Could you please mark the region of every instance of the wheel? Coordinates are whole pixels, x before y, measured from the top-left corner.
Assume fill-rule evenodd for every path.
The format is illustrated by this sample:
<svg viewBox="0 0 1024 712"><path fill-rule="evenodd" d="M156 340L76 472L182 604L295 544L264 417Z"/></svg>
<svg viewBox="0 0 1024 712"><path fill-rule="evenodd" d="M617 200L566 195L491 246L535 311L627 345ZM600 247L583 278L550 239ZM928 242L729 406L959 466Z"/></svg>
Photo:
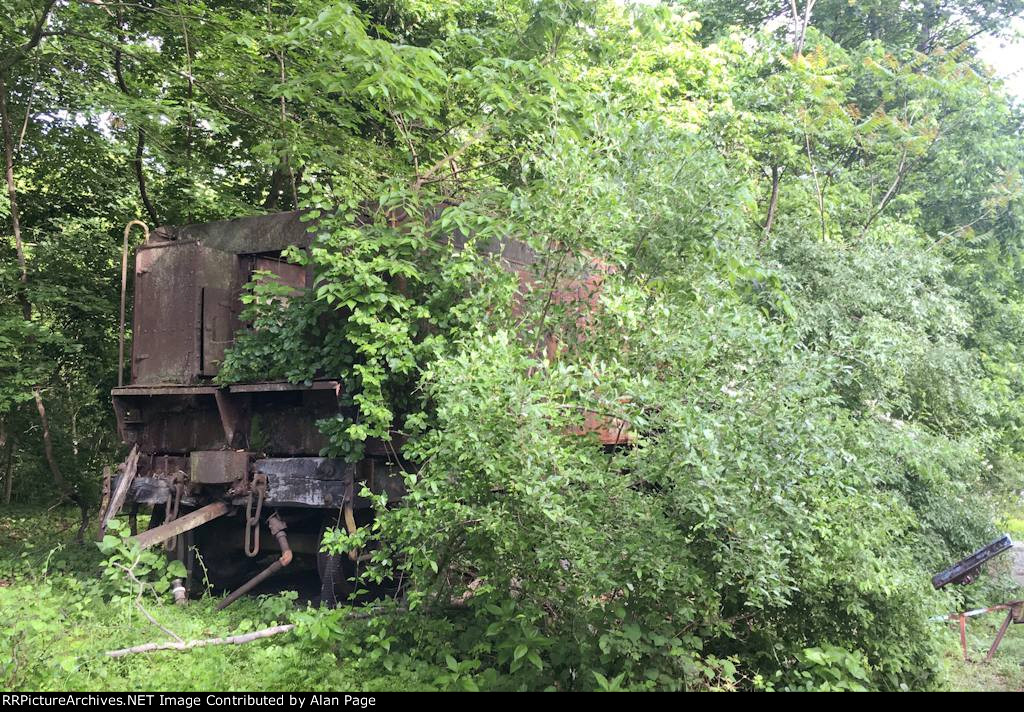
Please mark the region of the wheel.
<svg viewBox="0 0 1024 712"><path fill-rule="evenodd" d="M356 564L351 560L347 553L331 554L319 550L318 545L317 560L317 569L321 584L321 603L333 608L340 602L348 600L352 594L354 589L351 579L357 574ZM321 530L318 542L322 543L324 533L328 527L324 526Z"/></svg>

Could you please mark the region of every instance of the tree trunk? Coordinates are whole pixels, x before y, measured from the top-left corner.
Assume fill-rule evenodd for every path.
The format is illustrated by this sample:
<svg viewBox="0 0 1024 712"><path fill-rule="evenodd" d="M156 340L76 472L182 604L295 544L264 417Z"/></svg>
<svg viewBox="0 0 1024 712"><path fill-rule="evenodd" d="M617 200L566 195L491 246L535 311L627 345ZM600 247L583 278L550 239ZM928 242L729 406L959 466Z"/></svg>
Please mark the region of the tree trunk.
<svg viewBox="0 0 1024 712"><path fill-rule="evenodd" d="M17 298L22 310L23 317L26 322L31 321L31 306L27 292L28 278L26 261L20 226L20 216L17 203L17 194L13 171L13 138L7 103L7 87L5 75L0 75L0 123L2 127L5 168L5 179L10 206L10 216L12 231L15 239L16 253L20 276L20 283Z"/></svg>
<svg viewBox="0 0 1024 712"><path fill-rule="evenodd" d="M14 468L15 443L13 437L7 444L7 454L6 471L4 479L4 502L5 506L10 504L13 484Z"/></svg>
<svg viewBox="0 0 1024 712"><path fill-rule="evenodd" d="M146 137L145 129L140 125L137 129L137 138L135 154L132 164L138 186L140 199L150 219L150 223L155 226L160 224L157 212L148 195L143 162ZM122 67L122 52L117 48L114 52L114 71L116 83L123 94L128 97L133 96L125 80ZM119 12L117 19L118 33L118 43L124 42L121 33L121 17Z"/></svg>
<svg viewBox="0 0 1024 712"><path fill-rule="evenodd" d="M794 36L794 56L801 56L803 52L807 31L810 24L811 14L816 0L805 0L804 10L802 16L797 6L796 0L790 0L790 6L793 18Z"/></svg>
<svg viewBox="0 0 1024 712"><path fill-rule="evenodd" d="M8 442L8 436L6 424L6 417L0 420L0 448L6 449L4 483L4 504L8 506L10 502L11 484L11 479L13 471L13 439Z"/></svg>
<svg viewBox="0 0 1024 712"><path fill-rule="evenodd" d="M284 192L288 176L283 164L279 164L272 172L267 196L262 205L263 209L269 211L277 210L281 198Z"/></svg>
<svg viewBox="0 0 1024 712"><path fill-rule="evenodd" d="M12 230L14 235L21 282L18 297L25 321L31 321L32 309L27 290L28 282L27 266L21 232L16 186L13 171L13 138L7 102L7 91L6 76L0 73L0 124L2 128L3 145L5 162L5 180L9 199ZM77 537L77 541L83 541L88 522L88 510L84 499L73 488L69 487L60 470L54 454L48 420L40 388L37 384L33 389L33 394L42 427L45 455L54 482L60 492L63 499L72 499L79 507L82 518Z"/></svg>

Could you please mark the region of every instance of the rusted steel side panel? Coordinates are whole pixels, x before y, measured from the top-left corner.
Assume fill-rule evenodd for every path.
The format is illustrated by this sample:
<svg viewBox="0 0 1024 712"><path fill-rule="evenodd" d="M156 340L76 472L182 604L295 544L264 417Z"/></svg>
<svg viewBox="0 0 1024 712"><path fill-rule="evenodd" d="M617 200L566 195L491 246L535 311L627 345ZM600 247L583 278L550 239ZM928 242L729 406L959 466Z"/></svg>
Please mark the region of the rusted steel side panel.
<svg viewBox="0 0 1024 712"><path fill-rule="evenodd" d="M202 363L201 374L205 376L214 376L218 373L228 348L233 341L235 331L238 327L237 311L238 295L230 289L214 287L201 287L202 315Z"/></svg>
<svg viewBox="0 0 1024 712"><path fill-rule="evenodd" d="M140 247L136 254L132 378L132 384L194 384L203 370L204 322L209 321L212 327L220 320L220 339L230 338L234 328L230 315L235 309L237 272L235 255L192 242L152 242ZM206 320L205 292L211 290L210 318ZM213 314L218 303L227 303L226 312ZM224 346L219 346L219 358L223 357Z"/></svg>
<svg viewBox="0 0 1024 712"><path fill-rule="evenodd" d="M338 415L338 391L334 382L320 382L329 387L309 388L291 386L284 390L277 389L281 384L260 384L238 391L212 388L197 393L195 387L182 387L180 396L173 395L175 389L119 389L113 398L123 441L137 444L142 451L149 454L184 455L196 450L255 449L276 456L316 456L328 444L316 424L316 420ZM139 395L127 395L132 390L137 390ZM160 395L146 395L149 391Z"/></svg>
<svg viewBox="0 0 1024 712"><path fill-rule="evenodd" d="M191 383L193 370L193 352L196 348L193 318L197 299L192 256L171 242L139 248L136 257L135 282L135 302L132 347L132 383Z"/></svg>

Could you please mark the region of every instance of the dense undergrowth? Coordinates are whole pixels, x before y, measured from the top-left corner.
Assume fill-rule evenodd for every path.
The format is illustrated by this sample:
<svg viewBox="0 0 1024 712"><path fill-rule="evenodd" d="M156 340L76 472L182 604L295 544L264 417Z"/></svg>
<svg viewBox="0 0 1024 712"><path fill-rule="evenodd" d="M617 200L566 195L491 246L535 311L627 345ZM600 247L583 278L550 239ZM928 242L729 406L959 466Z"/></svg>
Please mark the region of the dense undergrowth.
<svg viewBox="0 0 1024 712"><path fill-rule="evenodd" d="M356 621L348 622L341 639L328 646L309 635L289 635L240 646L216 646L189 651L130 656L120 660L108 659L105 652L153 641L165 642L173 639L147 620L130 598L118 598L118 588L100 576L105 558L94 542L75 543L76 514L64 508L53 512L21 507L0 514L0 611L7 622L0 637L0 688L7 690L138 690L171 691L378 690L437 689L436 679L444 670L417 662L389 671L362 656L358 648L366 624ZM240 634L286 621L298 610L293 593L242 599L225 612L214 611L217 598L193 599L186 608L174 605L169 592L159 595L147 588L143 606L159 623L185 640Z"/></svg>
<svg viewBox="0 0 1024 712"><path fill-rule="evenodd" d="M470 666L441 658L425 659L394 644L390 657L365 646L370 632L364 620L341 620L347 611L339 612L340 629L326 639L315 634L290 634L238 646L216 646L184 652L162 652L113 660L105 656L106 650L171 639L144 618L135 606L111 603L111 591L99 578L104 557L93 543L75 544L76 512L64 509L49 512L22 507L0 513L0 613L8 622L0 636L0 685L6 690L84 690L223 691L341 690L363 691L464 689ZM169 595L157 596L148 593L144 606L161 624L187 640L236 634L294 619L309 625L313 620L289 594L242 599L225 612L214 611L215 598L193 600L184 608L172 604ZM1019 662L1023 642L1012 628L992 665L960 662L955 626L939 624L942 654L940 660L952 690L1019 690L1024 683ZM970 652L975 662L983 657L992 640L997 620L976 619L969 629ZM848 678L842 654L827 650L808 654L808 669L814 661L831 663L833 676Z"/></svg>

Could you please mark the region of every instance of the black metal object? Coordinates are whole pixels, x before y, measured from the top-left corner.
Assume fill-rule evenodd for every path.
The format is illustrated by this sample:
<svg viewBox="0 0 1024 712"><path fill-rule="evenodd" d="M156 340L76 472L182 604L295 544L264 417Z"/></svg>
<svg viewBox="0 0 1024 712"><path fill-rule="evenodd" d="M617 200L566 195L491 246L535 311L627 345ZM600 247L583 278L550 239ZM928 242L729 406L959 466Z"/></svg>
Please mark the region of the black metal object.
<svg viewBox="0 0 1024 712"><path fill-rule="evenodd" d="M951 567L933 576L932 581L934 587L938 590L951 583L968 584L973 582L981 565L1003 552L1013 547L1013 543L1009 535L1004 535L960 561Z"/></svg>

